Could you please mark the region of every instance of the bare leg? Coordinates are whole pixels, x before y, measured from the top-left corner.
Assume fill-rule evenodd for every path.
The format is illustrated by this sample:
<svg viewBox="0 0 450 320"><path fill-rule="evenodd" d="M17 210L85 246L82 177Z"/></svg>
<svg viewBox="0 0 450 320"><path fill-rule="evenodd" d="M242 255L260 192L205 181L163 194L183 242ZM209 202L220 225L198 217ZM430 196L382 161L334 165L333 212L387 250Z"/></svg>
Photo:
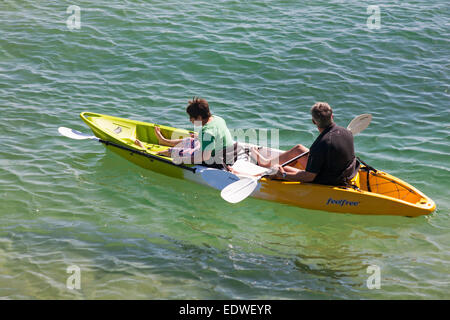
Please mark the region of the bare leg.
<svg viewBox="0 0 450 320"><path fill-rule="evenodd" d="M273 158L269 159L264 158L259 152L256 148L252 148L252 153L256 154L256 158L259 165L265 167L271 167L275 165L284 163L297 156L305 152L309 151L309 149L300 144L298 144L289 150ZM302 168L306 168L306 166L308 159L308 155L306 155L289 165L292 167L296 166L298 163Z"/></svg>
<svg viewBox="0 0 450 320"><path fill-rule="evenodd" d="M256 164L263 167L270 167L270 159L268 159L261 155L257 147L252 147L250 151L251 151L251 157L256 160Z"/></svg>

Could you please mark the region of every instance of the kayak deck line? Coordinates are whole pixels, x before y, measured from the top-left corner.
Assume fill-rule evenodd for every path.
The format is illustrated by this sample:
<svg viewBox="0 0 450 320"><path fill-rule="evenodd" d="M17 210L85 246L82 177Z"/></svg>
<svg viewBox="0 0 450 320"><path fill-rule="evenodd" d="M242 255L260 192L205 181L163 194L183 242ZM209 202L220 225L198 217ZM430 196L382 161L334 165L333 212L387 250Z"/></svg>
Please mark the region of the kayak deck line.
<svg viewBox="0 0 450 320"><path fill-rule="evenodd" d="M376 215L418 216L429 214L435 210L436 206L432 199L427 196L413 186L398 178L380 170L376 170L363 163L360 169L358 178L359 188L340 186L331 186L309 183L295 182L263 178L259 180L257 187L250 196L255 198L282 203L308 209L345 213ZM191 132L187 130L95 113L87 112L81 112L80 117L91 129L96 137L104 141L105 146L120 156L141 167L161 174L210 186L220 190L227 185L223 180L211 184L202 177L202 173L211 173L209 176L219 180L227 171L199 165L189 165L177 164L169 157L152 154L157 151L165 150L169 147L160 145L154 131L155 126L159 127L162 135L166 137L177 138L189 137ZM261 146L260 153L264 155L281 153L282 151ZM226 177L229 183L244 176L229 174L234 177ZM140 147L134 144L135 139L140 139L145 148ZM148 161L149 158L157 161Z"/></svg>
<svg viewBox="0 0 450 320"><path fill-rule="evenodd" d="M186 170L193 171L191 172L195 173L197 169L196 167L189 167L182 164L177 164L169 160L162 158L164 157L159 157L155 155L153 155L149 153L138 150L131 149L131 148L120 145L107 140L99 139L99 142L103 143L106 145L111 145L118 148L137 154L141 155L145 157L159 161L164 162L171 165L177 166Z"/></svg>

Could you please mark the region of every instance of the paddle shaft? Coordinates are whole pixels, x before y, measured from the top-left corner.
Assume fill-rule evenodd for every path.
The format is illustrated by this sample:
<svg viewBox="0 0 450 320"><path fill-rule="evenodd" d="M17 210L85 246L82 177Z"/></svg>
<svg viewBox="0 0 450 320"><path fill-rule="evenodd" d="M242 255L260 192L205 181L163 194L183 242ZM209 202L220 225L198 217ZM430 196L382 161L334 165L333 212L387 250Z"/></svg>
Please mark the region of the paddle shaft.
<svg viewBox="0 0 450 320"><path fill-rule="evenodd" d="M287 161L280 166L284 167L288 165L302 157L308 154L310 152L308 151L305 152Z"/></svg>

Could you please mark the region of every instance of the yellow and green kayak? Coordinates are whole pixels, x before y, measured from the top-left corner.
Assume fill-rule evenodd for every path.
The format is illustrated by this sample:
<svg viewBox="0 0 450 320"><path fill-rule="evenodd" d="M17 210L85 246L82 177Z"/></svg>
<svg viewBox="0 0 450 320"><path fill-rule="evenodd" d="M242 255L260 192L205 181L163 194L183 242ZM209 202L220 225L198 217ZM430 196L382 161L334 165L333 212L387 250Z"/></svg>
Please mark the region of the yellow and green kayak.
<svg viewBox="0 0 450 320"><path fill-rule="evenodd" d="M398 178L379 170L374 170L368 166L362 165L359 171L358 180L359 187L344 187L329 186L310 183L292 182L262 178L251 196L255 198L278 202L309 209L343 213L374 215L390 215L414 217L428 214L434 211L436 207L434 201L414 187ZM109 149L122 157L143 168L176 178L187 180L221 189L227 185L220 181L214 185L209 181L205 181L203 173L207 170L213 173L217 171L219 178L223 170L211 168L200 165L188 165L178 164L169 157L155 154L159 151L166 150L167 146L159 145L154 129L157 125L165 137L179 138L188 137L190 132L186 130L160 125L83 111L80 116L93 132ZM262 147L260 152L273 154L282 151ZM143 143L143 147L138 147L134 142L137 138ZM228 182L235 182L237 178Z"/></svg>

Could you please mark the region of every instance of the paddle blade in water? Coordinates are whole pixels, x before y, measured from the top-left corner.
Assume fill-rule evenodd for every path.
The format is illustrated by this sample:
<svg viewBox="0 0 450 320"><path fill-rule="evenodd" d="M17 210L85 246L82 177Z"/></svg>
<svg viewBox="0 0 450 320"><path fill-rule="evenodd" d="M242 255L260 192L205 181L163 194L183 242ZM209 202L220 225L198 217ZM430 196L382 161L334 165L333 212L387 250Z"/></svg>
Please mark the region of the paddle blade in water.
<svg viewBox="0 0 450 320"><path fill-rule="evenodd" d="M99 140L95 136L86 134L69 128L63 127L59 127L58 130L60 134L69 138L79 140L90 139L94 139Z"/></svg>
<svg viewBox="0 0 450 320"><path fill-rule="evenodd" d="M354 136L358 134L362 131L367 128L370 123L372 118L372 114L361 114L352 120L349 124L347 128L347 129L351 131Z"/></svg>
<svg viewBox="0 0 450 320"><path fill-rule="evenodd" d="M230 203L237 203L243 200L249 196L256 188L258 184L258 180L253 178L242 178L242 179L229 185L221 191L221 197L225 200Z"/></svg>

